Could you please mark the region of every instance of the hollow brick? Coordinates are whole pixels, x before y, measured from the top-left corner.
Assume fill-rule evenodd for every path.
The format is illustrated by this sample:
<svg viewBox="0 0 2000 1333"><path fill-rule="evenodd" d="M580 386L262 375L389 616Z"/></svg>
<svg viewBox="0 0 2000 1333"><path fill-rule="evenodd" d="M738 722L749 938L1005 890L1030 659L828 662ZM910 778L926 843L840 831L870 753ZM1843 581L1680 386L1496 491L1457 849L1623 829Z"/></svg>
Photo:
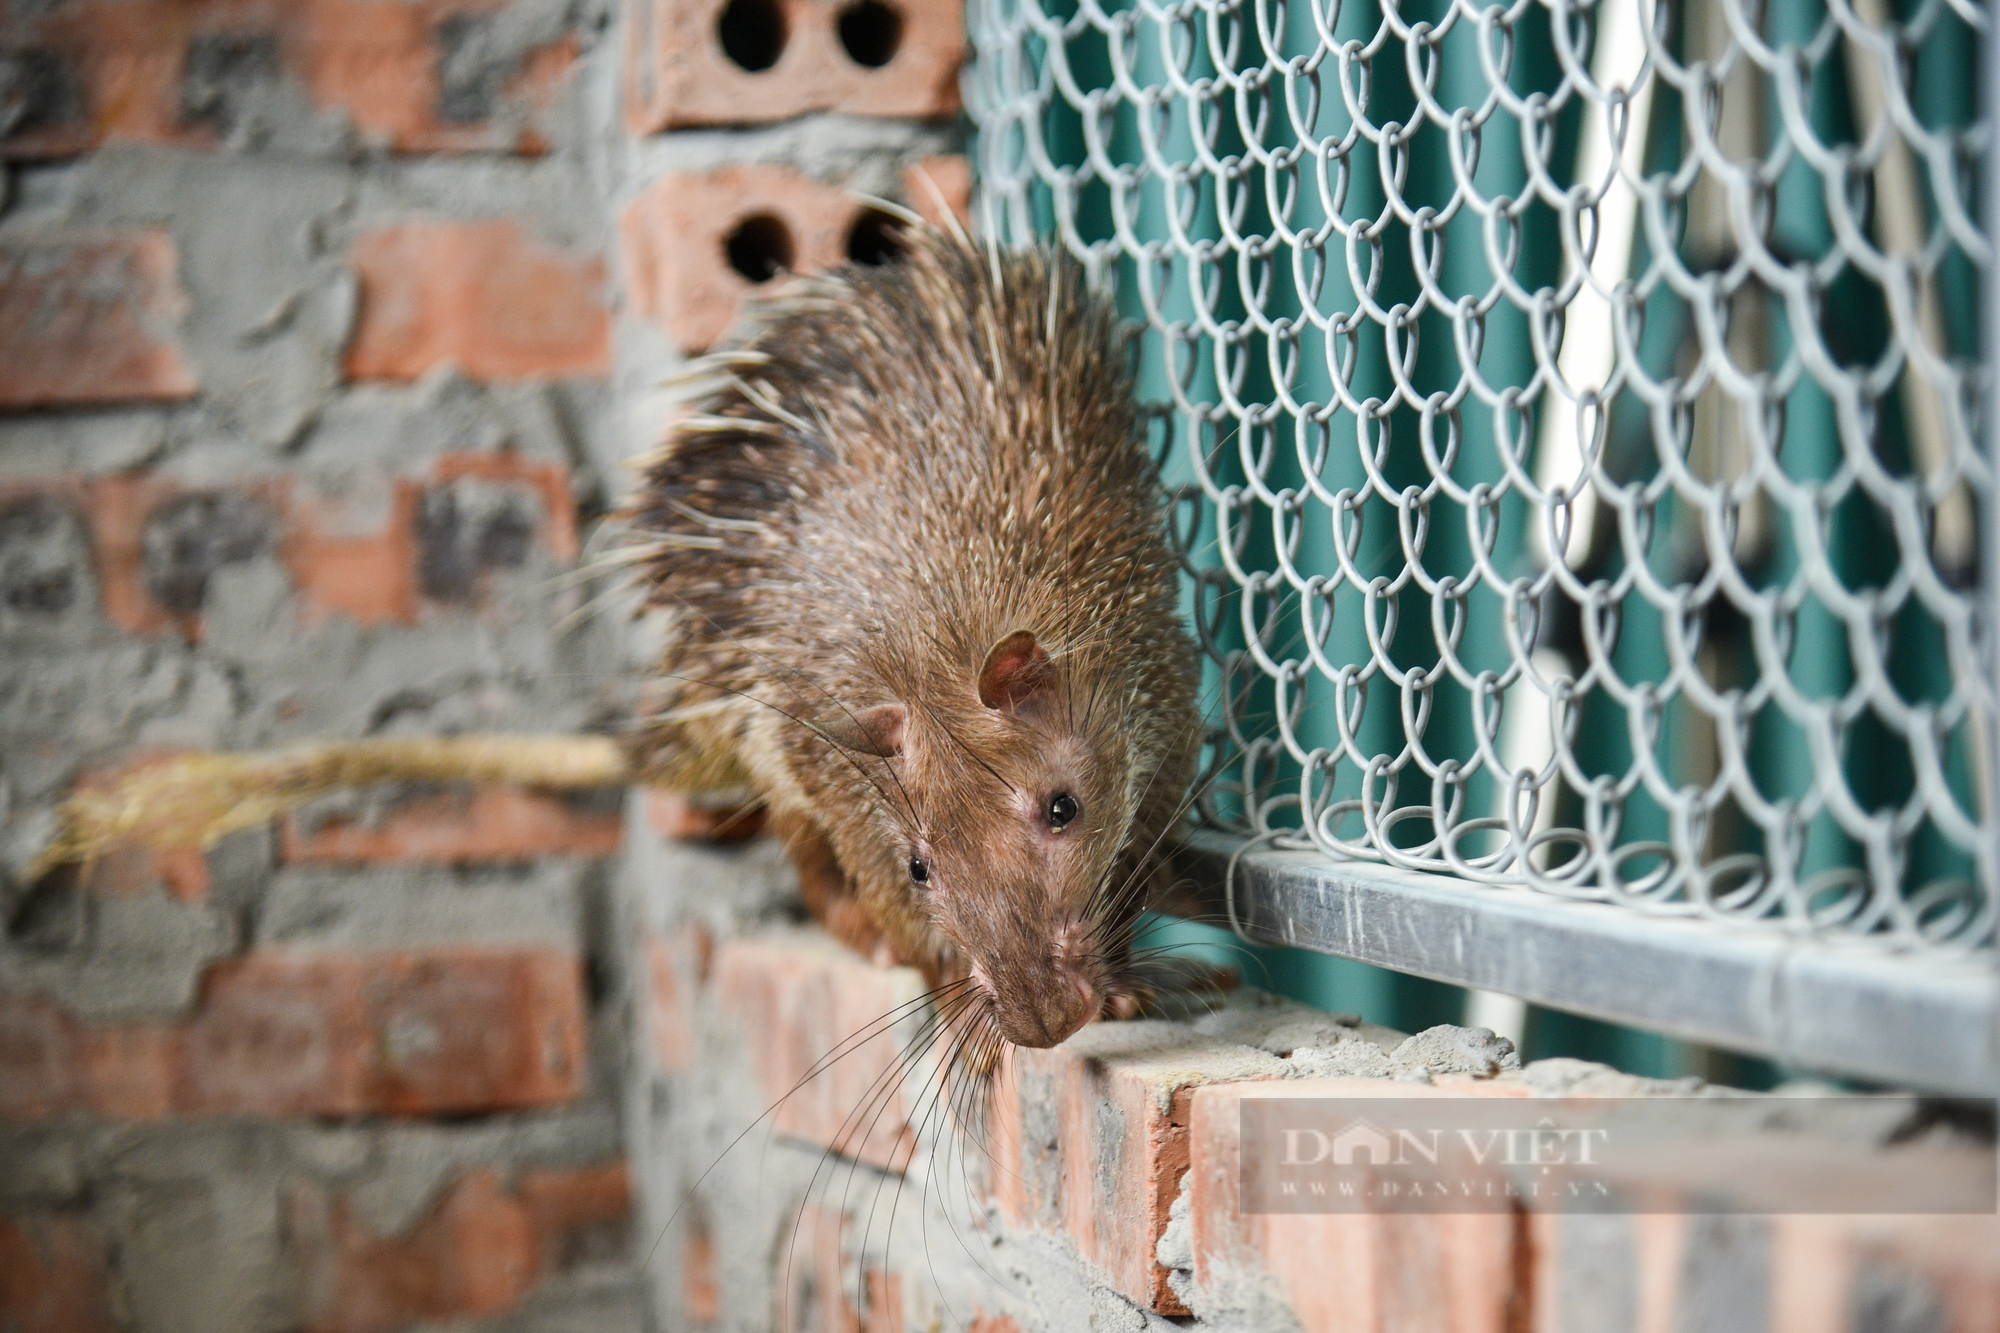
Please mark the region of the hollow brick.
<svg viewBox="0 0 2000 1333"><path fill-rule="evenodd" d="M178 278L175 243L165 230L11 240L0 245L0 410L174 401L195 397L199 387L178 332L189 302Z"/></svg>
<svg viewBox="0 0 2000 1333"><path fill-rule="evenodd" d="M900 220L844 189L777 165L731 166L704 173L670 173L653 182L627 205L620 217L620 246L626 284L635 313L656 323L683 351L699 353L728 333L748 299L783 292L786 274L812 275L842 264L893 262ZM935 156L917 160L904 171L900 188L905 206L934 225L942 225L948 209L962 225L970 217L970 166L962 156Z"/></svg>
<svg viewBox="0 0 2000 1333"><path fill-rule="evenodd" d="M694 125L770 123L824 110L859 116L930 119L951 116L959 110L958 75L966 44L960 0L890 0L870 6L853 0L637 0L627 10L626 113L628 128L641 134Z"/></svg>
<svg viewBox="0 0 2000 1333"><path fill-rule="evenodd" d="M599 258L560 249L532 236L510 219L463 223L424 218L366 233L354 245L351 258L361 286L356 328L347 353L346 371L350 379L411 381L442 365L453 364L473 378L492 381L537 380L604 375L610 366L610 321L604 293L605 271Z"/></svg>
<svg viewBox="0 0 2000 1333"><path fill-rule="evenodd" d="M753 293L777 289L781 270L812 274L845 261L849 233L863 206L844 190L777 166L738 166L705 173L675 173L661 177L630 203L621 215L620 232L628 287L637 313L655 320L684 351L702 351L720 339L733 323L744 300Z"/></svg>
<svg viewBox="0 0 2000 1333"><path fill-rule="evenodd" d="M361 0L233 0L228 4L189 4L182 0L61 0L53 4L12 7L0 24L8 72L24 92L19 115L0 140L0 158L41 159L73 155L111 142L145 142L200 149L222 143L239 126L257 94L288 87L318 110L345 118L364 145L405 153L545 151L544 118L570 81L580 49L574 33L558 32L526 44L486 40L504 5L493 0L415 0L391 5Z"/></svg>

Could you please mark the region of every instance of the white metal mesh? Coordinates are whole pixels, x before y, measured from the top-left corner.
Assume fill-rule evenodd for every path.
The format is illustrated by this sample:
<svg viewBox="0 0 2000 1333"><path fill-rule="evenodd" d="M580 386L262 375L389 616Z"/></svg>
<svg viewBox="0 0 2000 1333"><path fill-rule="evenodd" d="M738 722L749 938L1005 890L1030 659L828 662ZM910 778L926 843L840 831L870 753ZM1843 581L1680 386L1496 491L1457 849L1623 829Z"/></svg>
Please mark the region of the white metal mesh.
<svg viewBox="0 0 2000 1333"><path fill-rule="evenodd" d="M1984 11L1968 0L1922 0L1897 17L1886 0L1632 0L1403 4L1395 0L974 0L968 99L978 132L981 225L1005 242L1052 238L1079 256L1141 325L1141 379L1189 559L1191 616L1209 653L1218 727L1207 818L1354 856L1659 910L1930 945L1991 946L2000 869L1992 791L1994 698L1977 553L1994 479L1977 442L1987 378L1978 354L1979 290L1991 256L1977 210L1987 130L1975 112Z"/></svg>

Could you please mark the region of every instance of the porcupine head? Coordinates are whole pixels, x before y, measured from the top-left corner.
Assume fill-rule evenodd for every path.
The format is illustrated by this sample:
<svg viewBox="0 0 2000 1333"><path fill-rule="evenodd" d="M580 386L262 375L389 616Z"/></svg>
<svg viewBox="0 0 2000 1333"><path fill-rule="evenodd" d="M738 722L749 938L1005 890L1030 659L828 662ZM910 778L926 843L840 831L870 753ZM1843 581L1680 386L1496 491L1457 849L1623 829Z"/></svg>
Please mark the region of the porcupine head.
<svg viewBox="0 0 2000 1333"><path fill-rule="evenodd" d="M662 781L688 789L746 780L765 799L802 868L835 874L889 952L958 987L964 1012L1013 1044L1046 1047L1134 997L1127 937L1185 801L1200 740L1192 645L1180 623L1162 490L1136 424L1126 346L1111 308L1069 259L1043 251L1000 253L930 230L911 230L901 262L795 283L754 313L748 333L694 372L691 407L647 469L629 517L642 537L648 596L671 625L641 759Z"/></svg>

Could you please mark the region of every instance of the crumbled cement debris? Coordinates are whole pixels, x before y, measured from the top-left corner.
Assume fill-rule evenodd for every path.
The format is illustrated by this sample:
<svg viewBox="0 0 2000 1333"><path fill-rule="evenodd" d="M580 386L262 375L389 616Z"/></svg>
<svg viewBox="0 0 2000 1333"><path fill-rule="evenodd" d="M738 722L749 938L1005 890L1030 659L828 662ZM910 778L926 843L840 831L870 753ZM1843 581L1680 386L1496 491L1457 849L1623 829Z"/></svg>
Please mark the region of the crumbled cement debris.
<svg viewBox="0 0 2000 1333"><path fill-rule="evenodd" d="M1417 1068L1430 1075L1458 1073L1490 1078L1504 1070L1520 1069L1520 1060L1512 1042L1485 1028L1469 1028L1445 1024L1433 1027L1408 1038L1397 1047L1391 1057L1397 1065Z"/></svg>

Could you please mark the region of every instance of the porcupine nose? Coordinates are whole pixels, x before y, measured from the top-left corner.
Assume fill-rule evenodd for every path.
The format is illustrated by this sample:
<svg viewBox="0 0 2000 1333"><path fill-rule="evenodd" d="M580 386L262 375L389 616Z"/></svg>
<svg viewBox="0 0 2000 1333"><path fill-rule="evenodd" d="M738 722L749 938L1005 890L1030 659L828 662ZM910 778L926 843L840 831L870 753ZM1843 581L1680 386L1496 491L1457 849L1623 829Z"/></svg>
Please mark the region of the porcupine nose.
<svg viewBox="0 0 2000 1333"><path fill-rule="evenodd" d="M1053 1047L1087 1024L1101 1010L1101 998L1089 980L1079 973L1059 968L1045 986L1035 987L1024 1004L1000 1011L1002 1032L1014 1045L1037 1048Z"/></svg>

